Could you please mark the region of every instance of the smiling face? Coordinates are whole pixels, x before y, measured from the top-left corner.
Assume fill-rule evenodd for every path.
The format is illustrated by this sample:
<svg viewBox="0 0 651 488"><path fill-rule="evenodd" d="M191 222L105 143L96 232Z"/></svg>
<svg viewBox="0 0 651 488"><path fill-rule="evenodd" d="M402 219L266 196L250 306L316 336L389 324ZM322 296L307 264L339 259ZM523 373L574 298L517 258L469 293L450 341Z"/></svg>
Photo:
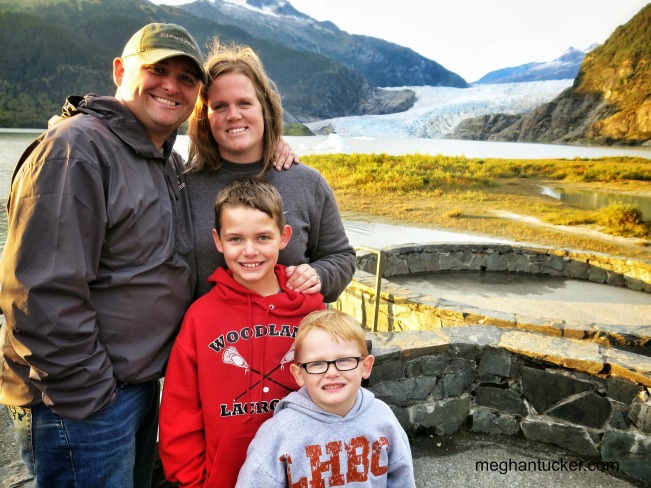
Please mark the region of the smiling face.
<svg viewBox="0 0 651 488"><path fill-rule="evenodd" d="M263 138L264 130L263 108L258 99L253 83L249 77L243 74L235 72L229 72L220 75L213 81L208 90L208 107L207 114L213 137L217 143L221 157L226 160L237 163L250 163L262 159L264 146Z"/></svg>
<svg viewBox="0 0 651 488"><path fill-rule="evenodd" d="M114 63L114 80L117 86L116 98L132 112L148 133L156 147L160 148L168 137L188 118L194 107L201 86L196 66L191 59L185 56L172 57L150 65L140 63L136 57L130 56L126 58L115 58Z"/></svg>
<svg viewBox="0 0 651 488"><path fill-rule="evenodd" d="M213 236L217 249L224 254L225 263L233 273L233 279L247 288L263 296L267 296L278 292L279 284L274 272L274 267L278 259L279 251L285 248L291 236L291 228L286 224L281 232L275 219L260 210L241 206L235 207L226 207L221 210L221 223L219 233L213 228Z"/></svg>
<svg viewBox="0 0 651 488"><path fill-rule="evenodd" d="M366 379L370 376L374 360L373 355L368 355L361 360L355 369L347 371L340 371L332 364L328 366L328 370L321 374L310 374L298 364L292 364L290 368L299 386L305 385L312 401L321 408L329 412L343 417L351 410L355 403L357 394L361 386L362 379ZM297 363L305 363L315 361L330 361L346 357L358 357L362 356L359 346L354 341L338 338L319 328L314 328L308 332L303 341L300 352L300 357L295 358Z"/></svg>

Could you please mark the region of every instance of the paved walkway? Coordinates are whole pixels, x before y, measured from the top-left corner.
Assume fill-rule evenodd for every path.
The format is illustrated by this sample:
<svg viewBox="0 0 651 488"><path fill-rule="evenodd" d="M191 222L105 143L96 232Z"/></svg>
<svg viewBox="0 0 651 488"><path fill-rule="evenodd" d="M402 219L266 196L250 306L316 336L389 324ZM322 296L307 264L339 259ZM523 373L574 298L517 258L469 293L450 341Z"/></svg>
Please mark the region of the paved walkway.
<svg viewBox="0 0 651 488"><path fill-rule="evenodd" d="M523 316L620 326L630 326L633 332L647 327L651 331L651 294L639 291L576 279L539 275L491 272L458 271L460 272L439 272L426 275L391 276L390 281L422 294L426 294L478 308L507 313L514 313Z"/></svg>
<svg viewBox="0 0 651 488"><path fill-rule="evenodd" d="M531 488L556 488L560 486L602 488L646 487L650 486L619 473L613 467L604 464L590 465L585 460L580 469L570 470L579 467L580 457L556 447L532 442L516 436L490 436L474 434L470 435L457 434L451 437L423 437L412 443L417 488L459 487L487 488L508 487Z"/></svg>
<svg viewBox="0 0 651 488"><path fill-rule="evenodd" d="M19 454L11 427L4 406L0 406L0 488L17 487L32 487L29 483L26 484L21 482L31 479L27 474Z"/></svg>

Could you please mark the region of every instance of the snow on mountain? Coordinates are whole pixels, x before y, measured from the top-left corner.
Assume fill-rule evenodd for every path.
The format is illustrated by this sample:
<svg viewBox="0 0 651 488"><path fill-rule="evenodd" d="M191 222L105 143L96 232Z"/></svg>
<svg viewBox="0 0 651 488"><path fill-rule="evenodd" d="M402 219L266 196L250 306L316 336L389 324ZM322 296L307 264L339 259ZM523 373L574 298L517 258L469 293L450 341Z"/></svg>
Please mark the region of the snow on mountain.
<svg viewBox="0 0 651 488"><path fill-rule="evenodd" d="M318 29L322 28L322 24L332 24L330 23L321 23L302 13L297 10L287 0L219 0L219 6L216 2L212 2L214 6L227 12L234 18L249 21L258 22L271 21L288 23ZM254 14L253 18L247 17L247 14Z"/></svg>
<svg viewBox="0 0 651 488"><path fill-rule="evenodd" d="M467 87L468 83L459 75L448 70L435 61L426 58L411 49L375 37L350 34L341 30L331 21L320 22L298 11L287 0L202 0L182 5L182 9L198 17L213 20L223 25L232 25L256 38L255 44L268 40L305 53L298 53L298 60L305 64L322 62L307 53L317 54L347 68L374 87L407 85ZM320 73L309 73L304 75L306 79L294 82L292 97L301 98L303 91L315 86ZM356 108L355 101L350 101L348 110L320 110L323 117L335 114L365 113ZM337 67L329 67L328 78L342 80L349 75ZM368 93L368 88L350 86L349 95ZM273 58L275 63L283 62L271 44L267 56ZM293 61L283 66L294 65ZM291 76L291 71L282 76ZM329 97L324 92L324 100ZM360 79L352 82L359 83Z"/></svg>
<svg viewBox="0 0 651 488"><path fill-rule="evenodd" d="M507 83L550 80L555 80L575 78L587 53L588 53L598 46L598 44L593 44L583 51L572 47L568 48L560 57L551 61L527 63L519 66L504 68L490 72L472 84L484 84Z"/></svg>
<svg viewBox="0 0 651 488"><path fill-rule="evenodd" d="M416 93L417 100L412 109L399 113L384 115L357 116L328 119L304 124L316 134L332 132L349 137L400 137L441 138L453 131L463 119L494 113L517 114L528 112L552 100L573 83L572 79L531 82L475 85L465 89L446 87L420 86L385 89L401 89L408 88Z"/></svg>
<svg viewBox="0 0 651 488"><path fill-rule="evenodd" d="M276 17L280 17L287 15L296 16L297 13L300 17L302 15L292 7L290 3L284 0L221 0L225 7L230 7L236 9L242 9Z"/></svg>

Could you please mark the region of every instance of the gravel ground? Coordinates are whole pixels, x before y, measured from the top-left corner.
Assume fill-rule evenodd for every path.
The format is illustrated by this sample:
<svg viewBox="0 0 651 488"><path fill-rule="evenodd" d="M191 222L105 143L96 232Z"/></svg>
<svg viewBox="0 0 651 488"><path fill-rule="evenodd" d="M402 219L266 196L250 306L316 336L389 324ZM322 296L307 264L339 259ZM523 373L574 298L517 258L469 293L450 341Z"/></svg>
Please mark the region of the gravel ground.
<svg viewBox="0 0 651 488"><path fill-rule="evenodd" d="M581 458L576 455L555 447L540 443L533 443L521 437L515 436L491 436L475 434L459 434L449 437L420 437L412 442L417 488L462 487L485 488L508 487L531 488L557 488L561 486L601 488L615 488L646 487L650 486L615 471L613 466L607 466L603 463L589 467L595 470L591 471L585 460L581 470L570 471L571 467L578 468ZM482 472L477 463L486 463ZM609 472L596 470L606 468L610 468ZM524 467L528 470L518 469Z"/></svg>
<svg viewBox="0 0 651 488"><path fill-rule="evenodd" d="M474 434L459 434L445 437L419 437L412 441L417 488L463 487L484 488L506 487L533 488L556 488L563 486L598 488L647 488L651 486L616 472L611 465L609 471L589 470L585 460L583 470L569 471L574 461L577 468L581 458L553 446L530 442L519 436L489 436ZM11 429L4 413L0 412L0 488L28 488L32 486L21 462ZM489 463L484 470L478 469L478 463ZM530 470L516 470L525 464ZM606 468L601 463L598 468Z"/></svg>
<svg viewBox="0 0 651 488"><path fill-rule="evenodd" d="M20 457L18 448L16 444L13 431L10 426L5 407L0 405L0 487L3 488L31 488L34 484L29 480L33 479L28 475Z"/></svg>

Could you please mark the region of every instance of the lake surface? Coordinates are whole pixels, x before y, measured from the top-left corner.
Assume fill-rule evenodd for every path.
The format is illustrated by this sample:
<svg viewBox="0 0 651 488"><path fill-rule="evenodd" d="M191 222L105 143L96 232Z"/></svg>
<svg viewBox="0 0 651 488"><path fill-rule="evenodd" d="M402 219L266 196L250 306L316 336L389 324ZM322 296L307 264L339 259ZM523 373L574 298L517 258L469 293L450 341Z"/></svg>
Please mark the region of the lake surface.
<svg viewBox="0 0 651 488"><path fill-rule="evenodd" d="M630 156L651 159L651 148L593 147L539 144L406 138L345 138L332 134L328 136L292 137L285 138L299 155L338 153L384 153L394 155L419 153L424 154L474 157L528 159L553 158L569 159L580 158L596 158L606 156ZM507 242L473 235L406 226L399 226L361 221L357 218L344 215L346 232L353 246L364 246L376 248L407 243L442 242ZM4 210L14 166L23 151L40 132L20 129L0 131L0 204L3 209L0 215L0 249L4 247L6 236L6 216ZM179 136L175 148L187 158L188 136Z"/></svg>
<svg viewBox="0 0 651 488"><path fill-rule="evenodd" d="M615 203L626 204L637 207L640 211L644 220L651 220L651 197L623 194L615 194L611 193L581 190L568 190L543 186L540 193L550 196L559 200L565 204L593 210L599 209Z"/></svg>
<svg viewBox="0 0 651 488"><path fill-rule="evenodd" d="M333 133L328 136L298 136L285 138L299 155L310 154L349 153L383 153L391 155L401 155L418 153L423 154L453 156L464 156L470 158L555 159L595 158L610 156L627 156L651 159L651 148L641 148L602 146L579 146L548 144L501 142L451 140L446 139L406 138L346 138Z"/></svg>

